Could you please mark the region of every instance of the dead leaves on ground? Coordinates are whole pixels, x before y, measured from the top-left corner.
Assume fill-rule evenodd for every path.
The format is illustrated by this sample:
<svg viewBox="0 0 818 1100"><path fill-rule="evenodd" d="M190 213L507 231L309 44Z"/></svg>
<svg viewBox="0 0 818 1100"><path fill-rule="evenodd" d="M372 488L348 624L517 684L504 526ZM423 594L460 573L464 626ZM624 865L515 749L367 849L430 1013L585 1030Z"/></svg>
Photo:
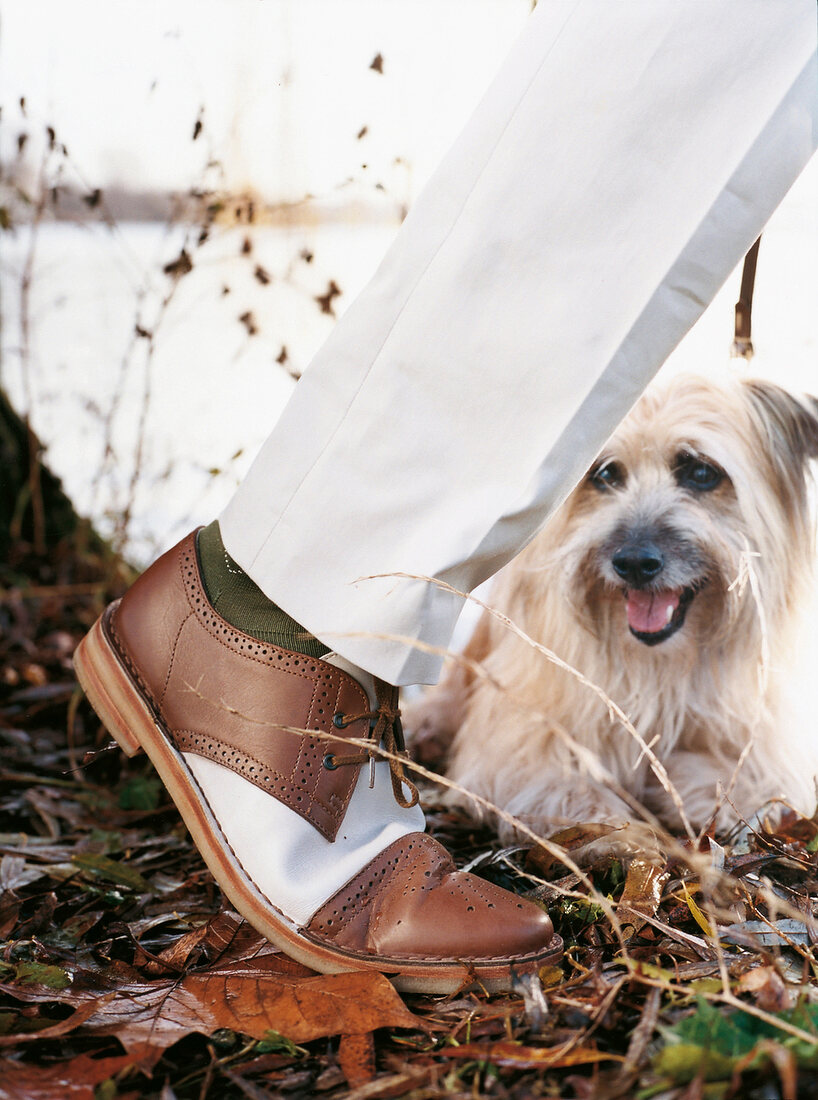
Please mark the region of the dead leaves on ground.
<svg viewBox="0 0 818 1100"><path fill-rule="evenodd" d="M238 957L218 956L209 966L171 978L147 980L134 968L120 962L105 968L76 970L67 989L20 981L0 983L0 991L24 1003L45 1002L73 1007L74 1015L49 1031L49 1038L81 1027L83 1036L115 1036L140 1067L152 1068L167 1048L193 1032L209 1035L224 1028L262 1041L275 1031L295 1044L336 1035L367 1035L379 1027L419 1029L424 1024L408 1010L385 976L371 972L319 976L280 955L260 935L249 933L238 916L226 911L210 923L196 942L207 945L231 940L242 930L246 947ZM14 1036L7 1035L0 1040L10 1044ZM173 948L163 961L170 963Z"/></svg>
<svg viewBox="0 0 818 1100"><path fill-rule="evenodd" d="M818 822L785 815L780 825L722 846L706 838L659 861L632 859L626 867L611 855L608 826L580 825L554 838L590 875L597 893L592 896L577 874L543 851L500 847L493 835L431 798L430 827L464 866L546 905L567 945L565 960L542 970L542 990L521 986L510 995L489 997L479 990L448 997L400 996L377 974L317 976L281 955L227 910L151 769L105 749L108 738L75 690L67 654L105 602L101 586L31 575L23 591L7 588L0 610L0 1100L226 1099L286 1095L369 1100L414 1095L425 1098L489 1094L501 1100L524 1100L537 1095L576 1097L799 1096L818 1082L813 906L818 890Z"/></svg>

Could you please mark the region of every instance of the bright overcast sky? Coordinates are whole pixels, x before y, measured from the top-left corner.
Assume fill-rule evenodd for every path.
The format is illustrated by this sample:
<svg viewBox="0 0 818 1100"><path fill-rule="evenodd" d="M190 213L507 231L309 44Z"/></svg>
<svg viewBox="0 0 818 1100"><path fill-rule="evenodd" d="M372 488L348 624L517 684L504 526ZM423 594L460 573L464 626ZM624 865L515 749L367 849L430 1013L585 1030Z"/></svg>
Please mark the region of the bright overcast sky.
<svg viewBox="0 0 818 1100"><path fill-rule="evenodd" d="M324 195L367 163L368 178L395 175L394 158L406 158L413 176L400 168L410 198L454 137L525 21L531 0L30 0L0 0L0 93L6 143L24 126L15 102L26 96L30 128L52 123L88 183L98 186L114 181L140 186L184 189L201 181L201 170L211 156L224 162L230 186L254 185L272 198L299 198L307 191ZM202 106L204 129L195 145L190 137ZM382 76L369 67L378 52L384 57Z"/></svg>

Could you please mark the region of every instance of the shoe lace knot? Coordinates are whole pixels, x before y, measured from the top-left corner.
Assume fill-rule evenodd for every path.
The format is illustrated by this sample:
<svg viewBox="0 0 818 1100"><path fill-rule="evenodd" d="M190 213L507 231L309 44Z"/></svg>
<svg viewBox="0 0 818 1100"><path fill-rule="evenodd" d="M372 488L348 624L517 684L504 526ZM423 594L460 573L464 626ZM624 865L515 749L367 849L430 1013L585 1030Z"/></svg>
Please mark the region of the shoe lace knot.
<svg viewBox="0 0 818 1100"><path fill-rule="evenodd" d="M382 745L387 755L393 794L398 805L409 809L418 803L419 795L416 785L405 776L404 764L409 762L404 740L398 704L397 688L375 679L377 705L374 709L355 714L335 713L332 724L338 729L344 729L360 721L368 720L369 726L366 739L371 746L356 753L344 754L328 753L324 759L324 766L330 770L349 765L370 764L370 788L374 786L374 765L380 754L377 749ZM409 792L408 798L404 793L404 786Z"/></svg>

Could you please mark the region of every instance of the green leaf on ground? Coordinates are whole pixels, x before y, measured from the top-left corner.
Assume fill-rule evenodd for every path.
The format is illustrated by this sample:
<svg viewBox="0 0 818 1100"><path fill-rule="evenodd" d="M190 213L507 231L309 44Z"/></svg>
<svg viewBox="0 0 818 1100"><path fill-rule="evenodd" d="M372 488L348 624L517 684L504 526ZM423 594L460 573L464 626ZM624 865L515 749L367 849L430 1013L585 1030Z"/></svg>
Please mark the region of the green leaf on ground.
<svg viewBox="0 0 818 1100"><path fill-rule="evenodd" d="M124 810L143 811L155 810L159 805L163 788L160 780L155 776L147 775L145 776L136 776L127 781L119 790L118 801L119 807Z"/></svg>
<svg viewBox="0 0 818 1100"><path fill-rule="evenodd" d="M776 1015L777 1019L815 1035L815 1042L809 1042L749 1013L738 1011L728 1013L701 999L695 1011L673 1027L661 1029L667 1043L654 1057L653 1068L656 1073L678 1084L687 1083L700 1074L707 1081L723 1080L730 1077L740 1061L744 1061L744 1068L757 1068L770 1060L769 1050L771 1042L791 1052L800 1068L818 1068L818 1005L804 1003Z"/></svg>
<svg viewBox="0 0 818 1100"><path fill-rule="evenodd" d="M87 872L93 877L127 887L141 893L150 891L150 886L146 879L135 869L102 855L83 853L72 856L72 862L81 870Z"/></svg>
<svg viewBox="0 0 818 1100"><path fill-rule="evenodd" d="M255 1049L258 1054L267 1053L282 1053L296 1058L305 1056L309 1053L305 1048L298 1046L291 1040L272 1029L268 1029L265 1033L264 1038L258 1042Z"/></svg>
<svg viewBox="0 0 818 1100"><path fill-rule="evenodd" d="M71 978L65 970L58 966L45 964L34 961L21 961L16 965L15 980L21 984L45 986L52 989L59 990L68 988L71 983Z"/></svg>

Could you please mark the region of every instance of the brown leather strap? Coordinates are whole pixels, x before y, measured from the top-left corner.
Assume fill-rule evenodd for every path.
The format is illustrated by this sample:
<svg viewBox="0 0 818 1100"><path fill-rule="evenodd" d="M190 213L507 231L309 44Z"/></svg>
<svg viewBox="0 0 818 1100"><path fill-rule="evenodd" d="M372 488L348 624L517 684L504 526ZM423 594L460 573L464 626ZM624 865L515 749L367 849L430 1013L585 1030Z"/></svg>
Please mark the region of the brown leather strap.
<svg viewBox="0 0 818 1100"><path fill-rule="evenodd" d="M754 243L746 255L743 269L739 299L735 306L735 317L734 340L731 351L732 357L741 357L748 360L752 358L754 351L751 336L752 305L757 261L761 236Z"/></svg>

